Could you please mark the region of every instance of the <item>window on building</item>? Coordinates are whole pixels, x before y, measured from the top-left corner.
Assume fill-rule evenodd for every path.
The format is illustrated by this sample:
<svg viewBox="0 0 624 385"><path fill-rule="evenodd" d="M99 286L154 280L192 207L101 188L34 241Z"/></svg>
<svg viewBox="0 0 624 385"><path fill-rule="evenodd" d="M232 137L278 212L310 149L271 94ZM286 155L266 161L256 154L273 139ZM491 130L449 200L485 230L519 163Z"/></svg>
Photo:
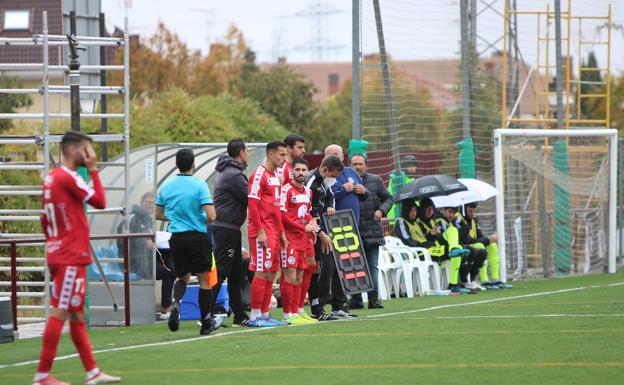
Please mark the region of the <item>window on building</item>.
<svg viewBox="0 0 624 385"><path fill-rule="evenodd" d="M21 31L30 29L30 10L5 10L4 17L3 30L8 31Z"/></svg>

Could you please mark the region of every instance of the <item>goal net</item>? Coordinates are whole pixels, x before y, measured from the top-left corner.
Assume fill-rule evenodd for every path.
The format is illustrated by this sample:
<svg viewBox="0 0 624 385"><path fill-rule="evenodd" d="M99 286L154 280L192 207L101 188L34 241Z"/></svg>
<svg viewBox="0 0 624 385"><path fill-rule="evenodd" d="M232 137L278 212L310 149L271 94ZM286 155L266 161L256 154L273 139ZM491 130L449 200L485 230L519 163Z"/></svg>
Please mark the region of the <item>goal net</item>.
<svg viewBox="0 0 624 385"><path fill-rule="evenodd" d="M510 278L596 273L615 270L616 165L617 137L616 130L601 129L561 130L500 129L495 131L495 172L497 189L503 192L496 198L497 227L502 240L498 243L507 262L501 264Z"/></svg>

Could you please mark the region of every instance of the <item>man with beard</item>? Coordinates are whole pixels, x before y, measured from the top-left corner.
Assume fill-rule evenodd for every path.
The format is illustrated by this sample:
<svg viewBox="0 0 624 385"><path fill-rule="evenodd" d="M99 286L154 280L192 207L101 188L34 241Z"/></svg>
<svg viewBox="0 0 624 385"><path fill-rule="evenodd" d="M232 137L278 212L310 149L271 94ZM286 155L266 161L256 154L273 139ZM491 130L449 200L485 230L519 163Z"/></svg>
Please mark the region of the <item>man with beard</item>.
<svg viewBox="0 0 624 385"><path fill-rule="evenodd" d="M292 177L292 168L294 160L298 158L303 158L306 152L305 145L305 139L301 135L292 133L285 137L283 141L287 147L287 153L286 160L282 166L276 170L276 174L280 180L281 184L283 185L290 181Z"/></svg>
<svg viewBox="0 0 624 385"><path fill-rule="evenodd" d="M297 158L293 161L291 170L292 179L281 187L280 208L282 212L282 219L288 244L286 252L282 254L282 268L281 295L284 314L284 321L292 325L310 323L319 321L306 317L302 309L298 308L301 296L301 287L304 271L308 270L311 266L316 267L314 256L307 256L306 252L311 241L309 236L320 229L316 218L312 218L310 212L312 195L311 190L303 185L308 173L307 161L302 158Z"/></svg>
<svg viewBox="0 0 624 385"><path fill-rule="evenodd" d="M216 168L215 193L214 203L218 219L213 224L213 234L215 242L215 260L217 265L218 281L213 289L216 297L221 288L223 282L227 277L228 283L229 304L234 315L233 326L246 326L249 320L249 316L245 313L241 295L241 291L243 279L241 228L247 217L248 189L248 180L244 172L247 165L249 151L244 141L238 137L230 141L227 146L227 153L220 155Z"/></svg>
<svg viewBox="0 0 624 385"><path fill-rule="evenodd" d="M285 235L280 210L280 193L281 183L275 173L276 169L282 166L286 159L287 152L285 143L278 141L271 141L266 146L266 161L251 174L248 190L248 234L250 253L250 260L249 269L255 272L251 287L251 316L247 326L256 327L264 327L277 326L286 324L271 318L269 312L273 283L280 264L280 247L288 247L288 242Z"/></svg>
<svg viewBox="0 0 624 385"><path fill-rule="evenodd" d="M379 247L385 245L383 230L381 226L381 220L389 211L393 201L382 180L379 176L367 172L367 161L365 156L360 154L356 154L351 157L350 165L360 176L365 187L369 192L368 198L364 200L360 200L360 208L361 212L359 224L359 232L364 242L366 258L369 266L371 276L375 289L372 291L368 292L368 309L379 309L384 307L378 299L378 261ZM349 305L349 309L363 309L362 294L357 294L352 296Z"/></svg>
<svg viewBox="0 0 624 385"><path fill-rule="evenodd" d="M43 186L43 206L41 222L46 241L46 260L53 284L53 288L50 300L51 309L49 317L45 325L39 362L33 381L33 385L69 385L54 378L50 373L55 357L65 322L69 319L69 333L77 351L86 373L85 385L121 382L120 378L107 375L99 370L96 364L87 331L84 307L87 279L86 266L93 262L90 250L89 227L85 212L85 202L98 209L105 209L105 194L98 172L96 155L91 145L92 140L89 136L76 132L68 132L61 139L61 149L63 156L62 165L52 170L45 178ZM89 187L76 171L81 166L86 167L93 181L93 188Z"/></svg>

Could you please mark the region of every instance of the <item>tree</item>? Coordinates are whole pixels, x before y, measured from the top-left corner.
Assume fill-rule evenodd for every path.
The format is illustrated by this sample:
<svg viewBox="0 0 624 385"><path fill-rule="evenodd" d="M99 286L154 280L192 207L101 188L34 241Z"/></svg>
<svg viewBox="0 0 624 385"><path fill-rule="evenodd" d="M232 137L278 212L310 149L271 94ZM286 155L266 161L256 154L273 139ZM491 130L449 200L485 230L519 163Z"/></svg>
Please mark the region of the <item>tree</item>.
<svg viewBox="0 0 624 385"><path fill-rule="evenodd" d="M32 105L32 99L29 95L15 94L7 94L5 95L0 95L0 113L15 113L18 109ZM5 76L3 73L0 73L0 88L19 88L20 84L18 80L14 78ZM12 122L3 118L0 122L0 134L12 126Z"/></svg>
<svg viewBox="0 0 624 385"><path fill-rule="evenodd" d="M619 130L619 135L624 137L624 74L621 73L618 77L612 76L611 81L610 116L610 121L607 128L615 128ZM589 115L589 119L604 119L606 115L606 98L600 98L596 106ZM596 93L606 93L605 85L593 91Z"/></svg>
<svg viewBox="0 0 624 385"><path fill-rule="evenodd" d="M347 81L343 86L338 93L321 104L315 114L310 126L303 129L302 133L306 139L306 144L308 151L323 151L326 145L333 143L341 145L345 150L348 146L348 142L351 137L352 129L352 86L351 81Z"/></svg>
<svg viewBox="0 0 624 385"><path fill-rule="evenodd" d="M199 59L199 53L190 51L184 42L180 40L178 36L167 28L161 21L156 31L153 35L143 42L131 41L130 46L130 64L131 92L133 96L139 95L148 98L164 90L173 85L187 89L188 85L188 75L193 63ZM116 72L111 74L111 84L122 84L122 73ZM123 51L119 50L116 59L117 64L121 64L123 60Z"/></svg>
<svg viewBox="0 0 624 385"><path fill-rule="evenodd" d="M227 94L217 96L205 95L195 97L179 88L171 88L166 91L155 96L151 104L142 108L135 110L132 121L133 129L133 146L136 138L142 142L151 139L148 143L179 142L226 142L232 138L239 136L250 142L257 141L266 141L285 136L287 132L270 116L263 112L257 103L251 100L240 98Z"/></svg>
<svg viewBox="0 0 624 385"><path fill-rule="evenodd" d="M601 71L595 70L585 71L581 71L580 76L581 83L580 88L581 95L585 95L595 93L593 91L600 88L605 89L599 84L603 81ZM580 105L582 117L586 117L593 114L602 101L602 98L581 98ZM582 63L582 68L589 68L598 69L598 63L593 51L588 54L587 62ZM583 83L585 82L592 82L590 83Z"/></svg>
<svg viewBox="0 0 624 385"><path fill-rule="evenodd" d="M248 67L246 72L247 80L234 83L237 91L241 97L255 100L265 112L273 116L283 126L289 131L302 132L312 122L316 109L316 105L313 99L316 89L313 83L304 79L303 75L296 72L291 68L285 65L277 65L272 67L267 71L254 71ZM244 65L249 66L248 60Z"/></svg>
<svg viewBox="0 0 624 385"><path fill-rule="evenodd" d="M233 23L223 38L211 45L209 54L204 58L200 58L190 70L189 81L189 90L192 94L199 95L205 94L216 95L228 90L231 91L233 85L239 77L242 70L246 54L249 50L242 32Z"/></svg>

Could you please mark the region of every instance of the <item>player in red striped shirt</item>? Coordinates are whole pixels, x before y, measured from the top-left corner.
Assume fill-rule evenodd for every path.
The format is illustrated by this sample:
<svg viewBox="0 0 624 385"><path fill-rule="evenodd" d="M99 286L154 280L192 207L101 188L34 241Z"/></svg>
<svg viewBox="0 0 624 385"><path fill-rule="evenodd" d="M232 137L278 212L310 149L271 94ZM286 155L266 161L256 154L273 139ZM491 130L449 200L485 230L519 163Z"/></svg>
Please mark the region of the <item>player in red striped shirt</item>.
<svg viewBox="0 0 624 385"><path fill-rule="evenodd" d="M292 133L286 136L283 141L286 144L287 152L286 160L282 166L277 168L275 172L279 179L281 184L283 185L291 181L292 177L292 168L294 160L298 158L302 158L305 154L306 151L305 146L305 139L301 135Z"/></svg>
<svg viewBox="0 0 624 385"><path fill-rule="evenodd" d="M299 317L299 306L301 295L303 273L309 268L308 261L315 267L314 254L309 259L305 253L310 249L311 243L310 235L320 229L316 218L312 218L310 213L311 207L312 191L303 185L308 173L308 162L302 158L296 158L292 165L292 180L283 185L281 191L280 206L282 213L282 220L288 242L288 246L282 254L282 268L283 274L281 284L281 294L284 313L284 321L290 324L297 324L317 322L315 319ZM303 293L308 290L306 286Z"/></svg>
<svg viewBox="0 0 624 385"><path fill-rule="evenodd" d="M44 330L39 364L32 385L62 385L67 384L54 378L50 373L65 321L70 320L70 334L86 372L85 385L121 382L119 377L110 376L100 371L96 365L88 335L85 319L84 303L86 288L86 266L92 262L89 239L89 228L83 204L87 203L97 209L105 209L105 195L96 164L96 155L91 145L91 137L77 132L68 132L62 137L61 146L63 156L62 165L52 170L45 178L43 186L43 206L41 221L46 240L46 259L53 283L53 288L50 302L52 309ZM93 181L93 188L89 187L76 171L81 166L86 167Z"/></svg>
<svg viewBox="0 0 624 385"><path fill-rule="evenodd" d="M254 327L273 326L283 325L284 323L271 319L269 313L273 282L280 265L280 246L287 247L288 242L284 233L279 205L281 184L274 171L283 165L286 157L286 145L278 140L267 143L266 150L267 157L265 163L253 171L249 179L248 192L248 233L250 257L249 269L255 273L251 286L251 314L248 326Z"/></svg>

